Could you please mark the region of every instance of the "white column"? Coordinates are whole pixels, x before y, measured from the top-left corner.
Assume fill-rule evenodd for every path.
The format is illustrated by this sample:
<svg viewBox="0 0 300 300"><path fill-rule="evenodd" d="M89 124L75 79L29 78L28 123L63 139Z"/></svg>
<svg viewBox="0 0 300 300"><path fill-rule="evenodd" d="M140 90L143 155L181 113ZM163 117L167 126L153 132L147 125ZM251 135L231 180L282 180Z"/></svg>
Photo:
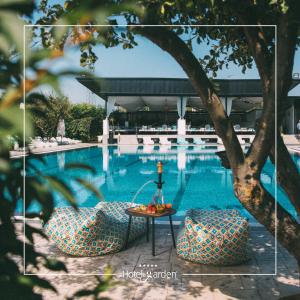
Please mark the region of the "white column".
<svg viewBox="0 0 300 300"><path fill-rule="evenodd" d="M57 162L60 170L63 170L65 167L65 152L57 152Z"/></svg>
<svg viewBox="0 0 300 300"><path fill-rule="evenodd" d="M179 118L177 121L177 134L180 135L185 135L186 133L186 121L184 118L186 110L187 98L185 97L181 97L177 99L177 110Z"/></svg>
<svg viewBox="0 0 300 300"><path fill-rule="evenodd" d="M177 164L178 170L185 170L186 168L186 161L187 159L185 150L181 150L179 149L177 156Z"/></svg>
<svg viewBox="0 0 300 300"><path fill-rule="evenodd" d="M107 146L103 146L102 148L103 164L103 171L106 172L109 170L109 153L108 148Z"/></svg>
<svg viewBox="0 0 300 300"><path fill-rule="evenodd" d="M103 121L103 137L102 142L103 144L107 144L108 143L109 133L109 117L112 112L113 112L115 103L116 102L116 98L112 97L108 97L107 101L106 102L106 117Z"/></svg>
<svg viewBox="0 0 300 300"><path fill-rule="evenodd" d="M107 144L108 143L109 131L109 122L108 118L105 118L103 121L103 135L102 142L103 144Z"/></svg>
<svg viewBox="0 0 300 300"><path fill-rule="evenodd" d="M180 135L185 135L186 133L186 120L182 118L183 119L179 118L177 121L177 134Z"/></svg>
<svg viewBox="0 0 300 300"><path fill-rule="evenodd" d="M103 135L109 135L109 122L108 118L105 118L103 121Z"/></svg>
<svg viewBox="0 0 300 300"><path fill-rule="evenodd" d="M113 112L116 100L116 98L112 97L108 97L108 99L106 103L106 117L108 118L111 113Z"/></svg>
<svg viewBox="0 0 300 300"><path fill-rule="evenodd" d="M231 112L232 106L232 102L234 98L232 97L221 97L221 101L226 113L227 113L227 116L229 116Z"/></svg>

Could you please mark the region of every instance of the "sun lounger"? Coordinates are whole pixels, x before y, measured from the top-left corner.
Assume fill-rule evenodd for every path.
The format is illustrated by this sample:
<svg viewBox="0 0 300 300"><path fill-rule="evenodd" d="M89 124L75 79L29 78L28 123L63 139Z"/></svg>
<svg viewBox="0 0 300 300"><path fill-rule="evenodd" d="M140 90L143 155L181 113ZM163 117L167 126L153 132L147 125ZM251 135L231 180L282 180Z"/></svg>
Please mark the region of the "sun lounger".
<svg viewBox="0 0 300 300"><path fill-rule="evenodd" d="M172 144L168 139L167 137L163 136L159 138L159 141L161 145L171 145Z"/></svg>
<svg viewBox="0 0 300 300"><path fill-rule="evenodd" d="M44 227L45 232L61 251L68 254L76 256L99 256L120 251L124 247L127 228L128 226L128 217L125 213L125 209L129 207L131 203L125 202L100 202L95 208L79 208L77 211L71 207L62 207L55 210L50 219ZM144 234L146 229L145 219L134 217L132 221L129 239L131 241Z"/></svg>
<svg viewBox="0 0 300 300"><path fill-rule="evenodd" d="M154 143L154 142L150 137L146 136L147 137L143 137L143 144L146 145L153 145Z"/></svg>
<svg viewBox="0 0 300 300"><path fill-rule="evenodd" d="M214 129L208 124L206 124L204 128L206 132L207 131L211 131Z"/></svg>
<svg viewBox="0 0 300 300"><path fill-rule="evenodd" d="M237 137L241 145L244 145L246 143L243 137L238 135Z"/></svg>
<svg viewBox="0 0 300 300"><path fill-rule="evenodd" d="M188 145L188 143L184 137L178 137L177 140L177 144L182 145Z"/></svg>
<svg viewBox="0 0 300 300"><path fill-rule="evenodd" d="M193 144L200 145L201 145L205 144L205 140L204 142L200 137L194 137L193 142L195 143Z"/></svg>
<svg viewBox="0 0 300 300"><path fill-rule="evenodd" d="M238 124L237 124L233 126L234 130L237 131L241 130L241 126Z"/></svg>
<svg viewBox="0 0 300 300"><path fill-rule="evenodd" d="M50 143L46 142L41 141L43 140L38 140L34 139L29 145L29 149L31 150L36 149L41 149L48 148L50 145Z"/></svg>

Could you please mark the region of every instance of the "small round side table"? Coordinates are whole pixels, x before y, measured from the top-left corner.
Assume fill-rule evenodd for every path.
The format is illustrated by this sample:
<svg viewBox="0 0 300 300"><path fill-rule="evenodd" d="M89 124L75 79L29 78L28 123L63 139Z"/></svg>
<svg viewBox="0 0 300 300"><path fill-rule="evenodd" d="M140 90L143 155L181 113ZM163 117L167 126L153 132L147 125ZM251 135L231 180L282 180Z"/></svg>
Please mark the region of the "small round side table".
<svg viewBox="0 0 300 300"><path fill-rule="evenodd" d="M128 226L125 243L125 249L127 248L128 244L129 237L131 224L132 221L132 217L142 217L146 218L147 222L147 242L149 242L149 220L151 217L152 221L152 255L155 256L155 219L157 218L164 217L168 216L170 224L173 243L174 248L176 248L176 246L174 232L172 220L172 215L176 214L177 211L174 209L168 209L164 212L162 213L158 213L152 214L154 213L148 213L135 210L133 208L129 208L125 210L125 212L129 217Z"/></svg>

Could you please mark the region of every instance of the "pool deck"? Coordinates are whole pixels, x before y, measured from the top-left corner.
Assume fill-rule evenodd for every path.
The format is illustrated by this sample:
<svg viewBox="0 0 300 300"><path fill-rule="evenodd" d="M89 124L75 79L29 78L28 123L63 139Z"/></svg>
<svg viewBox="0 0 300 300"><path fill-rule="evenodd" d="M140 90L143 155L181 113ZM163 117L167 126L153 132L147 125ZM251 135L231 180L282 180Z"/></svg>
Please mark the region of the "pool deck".
<svg viewBox="0 0 300 300"><path fill-rule="evenodd" d="M61 145L55 146L47 148L36 148L32 150L32 153L35 154L48 154L57 152L73 150L86 148L101 145L97 143L77 143L79 144ZM26 150L25 152L20 150L21 151L10 151L10 158L20 158L25 156L29 154L28 153Z"/></svg>
<svg viewBox="0 0 300 300"><path fill-rule="evenodd" d="M300 146L298 145L288 145L288 150L294 153L296 153L300 154Z"/></svg>
<svg viewBox="0 0 300 300"><path fill-rule="evenodd" d="M275 239L262 227L251 227L250 238L251 260L243 265L226 267L219 267L200 265L185 261L177 257L176 252L173 248L169 226L160 226L156 229L156 246L157 256L153 257L151 253L151 243L147 243L145 236L131 244L128 249L115 254L98 257L72 257L64 254L52 243L38 236L34 237L36 250L50 257L54 257L64 262L71 276L60 273L55 273L46 269L40 269L39 273L48 279L59 291L59 296L49 291L43 291L43 299L64 299L82 288L92 288L96 283L95 276L86 274L100 274L106 265L110 265L115 275L114 280L119 281L117 285L101 295L114 299L146 299L165 300L182 299L186 300L193 299L215 300L242 299L248 300L277 299L300 292L299 280L296 261L291 257L285 249L278 245L277 260L277 275L265 275L275 273ZM158 279L150 278L141 280L124 278L123 274L130 276L134 273L127 272L145 272L150 271L155 272L163 271L172 272L173 279ZM16 223L21 238L22 235L22 223ZM42 226L38 222L30 222L38 227ZM178 226L175 227L175 235L178 231ZM83 299L93 299L87 297Z"/></svg>
<svg viewBox="0 0 300 300"><path fill-rule="evenodd" d="M60 145L47 148L36 148L32 150L33 155L34 154L47 154L64 151L80 149L96 146L101 147L103 146L103 144L93 142L95 143L81 143L70 145ZM20 158L25 156L29 154L27 153L29 152L20 150L18 151L10 151L10 157L14 159L16 158ZM300 154L300 145L289 144L285 144L290 152L296 153ZM215 143L207 143L201 146L215 146L219 147L218 151L223 149L223 145ZM189 144L185 146L200 146L202 145ZM108 144L110 145L105 145L108 146L116 146L119 144ZM172 144L172 146L180 146L182 145L176 144ZM152 146L160 146L160 144L155 144ZM139 144L139 146L143 146L143 144ZM127 146L134 146L132 145L124 145ZM146 147L149 146L150 145L146 145ZM250 144L246 144L244 145L248 145ZM207 150L210 151L212 150ZM200 151L203 152L205 151Z"/></svg>

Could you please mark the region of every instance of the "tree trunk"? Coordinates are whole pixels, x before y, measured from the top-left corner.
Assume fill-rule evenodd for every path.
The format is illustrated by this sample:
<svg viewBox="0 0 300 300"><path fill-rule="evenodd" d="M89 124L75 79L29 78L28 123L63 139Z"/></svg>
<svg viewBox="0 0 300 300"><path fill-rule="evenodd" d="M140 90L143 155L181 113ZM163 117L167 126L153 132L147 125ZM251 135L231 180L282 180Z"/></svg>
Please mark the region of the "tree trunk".
<svg viewBox="0 0 300 300"><path fill-rule="evenodd" d="M287 148L284 143L280 133L278 133L277 140L277 181L284 190L296 210L299 217L300 217L300 176L297 168ZM272 146L270 157L272 162L275 164L276 150L274 142L273 148Z"/></svg>
<svg viewBox="0 0 300 300"><path fill-rule="evenodd" d="M264 112L258 133L256 136L255 149L253 146L248 157L245 157L231 123L225 112L220 100L197 59L183 41L170 29L164 28L142 27L131 27L131 30L144 36L164 50L171 54L175 60L179 63L187 74L194 88L204 103L214 124L217 133L221 138L224 144L229 162L233 172L235 194L246 209L262 224L274 235L277 233L278 240L298 260L300 260L300 226L297 222L279 203L276 210L275 199L264 189L259 180L260 176L260 172L266 160L273 143L271 139L274 137L275 129L274 131L275 117L274 80L272 80L271 86L266 86L264 97L269 96L264 106ZM263 155L259 153L259 146L263 146ZM278 218L276 223L276 211Z"/></svg>
<svg viewBox="0 0 300 300"><path fill-rule="evenodd" d="M257 221L265 226L271 234L277 237L280 242L299 262L300 258L300 225L274 198L262 185L258 178L256 178L256 171L251 167L253 164L252 160L246 159L245 164L238 170L234 174L234 191L236 196L247 210L255 217Z"/></svg>
<svg viewBox="0 0 300 300"><path fill-rule="evenodd" d="M182 67L188 76L195 90L200 97L209 113L214 125L216 132L223 142L227 152L230 154L228 157L232 169L238 168L244 161L244 154L233 128L233 126L225 111L223 106L211 83L199 63L199 62L183 41L170 29L154 27L131 27L132 30L146 37L162 49L170 53L174 58Z"/></svg>

